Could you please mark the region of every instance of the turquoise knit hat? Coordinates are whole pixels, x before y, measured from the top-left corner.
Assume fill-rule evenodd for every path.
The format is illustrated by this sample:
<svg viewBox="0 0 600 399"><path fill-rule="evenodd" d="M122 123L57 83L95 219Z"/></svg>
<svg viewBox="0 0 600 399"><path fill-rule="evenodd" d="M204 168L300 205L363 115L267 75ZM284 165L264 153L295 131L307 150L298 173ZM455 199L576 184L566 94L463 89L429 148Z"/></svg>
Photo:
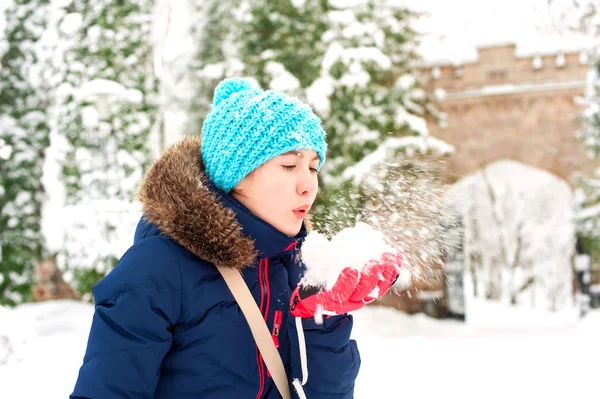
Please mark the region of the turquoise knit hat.
<svg viewBox="0 0 600 399"><path fill-rule="evenodd" d="M229 78L220 82L215 90L212 108L203 124L201 154L208 177L217 187L225 192L229 192L248 174L272 158L294 150L313 150L320 156L319 170L325 160L327 145L325 141L325 132L321 126L321 121L306 104L283 93L271 90L265 91L253 88L247 80L236 78Z"/></svg>

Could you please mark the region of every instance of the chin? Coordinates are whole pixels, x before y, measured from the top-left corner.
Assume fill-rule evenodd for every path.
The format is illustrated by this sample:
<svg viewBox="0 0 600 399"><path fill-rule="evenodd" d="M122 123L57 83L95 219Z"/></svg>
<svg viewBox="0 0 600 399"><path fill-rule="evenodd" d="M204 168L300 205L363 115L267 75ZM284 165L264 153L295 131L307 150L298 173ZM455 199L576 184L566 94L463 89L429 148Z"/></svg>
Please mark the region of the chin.
<svg viewBox="0 0 600 399"><path fill-rule="evenodd" d="M286 226L279 229L280 231L289 236L292 237L296 236L300 231L302 226L302 223L301 223L297 226L292 227L290 226Z"/></svg>

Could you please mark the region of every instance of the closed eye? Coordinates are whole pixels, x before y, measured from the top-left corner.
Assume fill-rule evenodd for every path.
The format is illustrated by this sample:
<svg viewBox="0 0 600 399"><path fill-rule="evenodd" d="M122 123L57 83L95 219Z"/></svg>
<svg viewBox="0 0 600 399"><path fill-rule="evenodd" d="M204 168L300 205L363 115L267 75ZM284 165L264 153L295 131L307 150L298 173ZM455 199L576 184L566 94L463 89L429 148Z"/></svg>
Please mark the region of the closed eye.
<svg viewBox="0 0 600 399"><path fill-rule="evenodd" d="M282 167L286 170L290 171L295 169L296 167L296 165L282 165ZM311 167L309 170L314 173L317 173L319 169Z"/></svg>

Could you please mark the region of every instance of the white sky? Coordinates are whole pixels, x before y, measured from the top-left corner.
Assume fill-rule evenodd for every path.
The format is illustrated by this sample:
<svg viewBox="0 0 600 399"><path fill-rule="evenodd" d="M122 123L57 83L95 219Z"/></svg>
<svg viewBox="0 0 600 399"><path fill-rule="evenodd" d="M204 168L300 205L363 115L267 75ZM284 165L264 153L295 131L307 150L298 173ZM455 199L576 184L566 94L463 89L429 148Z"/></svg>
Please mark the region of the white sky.
<svg viewBox="0 0 600 399"><path fill-rule="evenodd" d="M426 63L462 63L476 60L476 46L513 42L517 44L517 51L521 56L537 52L554 52L558 50L580 50L590 45L590 41L564 28L567 24L566 19L574 20L575 13L571 10L572 0L552 0L552 7L548 6L548 0L394 0L415 10L431 14L419 21L417 29L429 35L419 47ZM177 10L187 11L186 0L173 0L172 18L177 18ZM12 0L1 0L0 5L0 33L3 29L5 24L3 12ZM174 28L185 25L174 24ZM580 3L590 0L579 0Z"/></svg>
<svg viewBox="0 0 600 399"><path fill-rule="evenodd" d="M450 1L440 0L401 0L415 10L429 14L418 21L417 30L427 35L419 49L426 63L459 63L476 61L476 47L498 44L513 43L517 44L517 56L527 56L539 53L555 53L560 50L565 51L577 51L588 47L592 41L566 27L575 19L576 12L571 8L572 0L553 0L552 7L548 6L548 0L454 0Z"/></svg>

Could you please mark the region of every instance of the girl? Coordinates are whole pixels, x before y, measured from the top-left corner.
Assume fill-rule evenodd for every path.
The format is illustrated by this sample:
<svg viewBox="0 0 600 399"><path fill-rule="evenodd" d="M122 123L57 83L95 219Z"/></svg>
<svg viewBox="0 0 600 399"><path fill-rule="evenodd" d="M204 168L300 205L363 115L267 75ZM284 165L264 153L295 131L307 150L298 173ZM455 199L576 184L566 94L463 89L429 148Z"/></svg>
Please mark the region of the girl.
<svg viewBox="0 0 600 399"><path fill-rule="evenodd" d="M367 296L376 288L382 296L397 278L398 259L390 257L374 263L375 273L362 273L350 268L344 270L331 290L300 289L298 285L303 273L298 250L307 233L306 216L316 197L318 185L317 173L326 159L325 133L317 116L303 103L282 93L253 89L247 80L233 78L222 81L215 90L212 110L204 122L201 139L189 137L165 151L148 171L141 185L139 197L143 205L143 215L135 233L134 243L111 272L93 288L95 310L86 352L71 399L152 398L281 398L257 348L247 322L216 266L239 270L263 316L282 359L291 386L309 398L351 398L360 363L356 342L350 339L353 318L347 314L374 299ZM314 322L318 307L329 312L320 323ZM306 383L302 388L292 382L297 379ZM302 318L298 325L294 317Z"/></svg>

